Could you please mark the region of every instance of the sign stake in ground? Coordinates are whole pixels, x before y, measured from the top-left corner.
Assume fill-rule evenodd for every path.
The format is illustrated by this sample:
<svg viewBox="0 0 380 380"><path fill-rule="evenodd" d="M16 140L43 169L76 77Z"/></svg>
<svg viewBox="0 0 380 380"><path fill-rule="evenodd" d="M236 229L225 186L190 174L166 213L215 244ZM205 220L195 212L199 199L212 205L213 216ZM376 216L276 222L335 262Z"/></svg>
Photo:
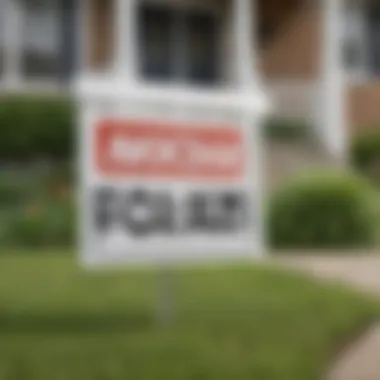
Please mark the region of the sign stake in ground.
<svg viewBox="0 0 380 380"><path fill-rule="evenodd" d="M177 289L178 284L176 282L175 274L172 270L163 267L159 267L156 273L156 315L157 321L161 326L165 327L169 327L173 325L177 317L178 310L177 309L177 299L176 299L178 288Z"/></svg>

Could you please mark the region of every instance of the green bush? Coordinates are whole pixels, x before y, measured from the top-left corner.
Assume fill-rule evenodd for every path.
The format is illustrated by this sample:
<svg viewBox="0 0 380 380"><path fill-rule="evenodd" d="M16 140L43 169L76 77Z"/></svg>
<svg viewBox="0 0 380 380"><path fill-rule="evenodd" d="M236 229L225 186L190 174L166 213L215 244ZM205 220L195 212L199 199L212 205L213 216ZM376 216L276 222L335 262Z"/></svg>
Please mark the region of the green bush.
<svg viewBox="0 0 380 380"><path fill-rule="evenodd" d="M31 169L23 170L3 171L0 176L0 205L1 209L0 220L0 246L17 246L28 247L49 246L60 247L73 245L75 230L75 219L73 195L72 168L69 164L56 165L48 170L35 170Z"/></svg>
<svg viewBox="0 0 380 380"><path fill-rule="evenodd" d="M376 241L377 207L378 203L371 188L357 177L346 173L316 173L316 174L299 178L278 191L272 197L268 215L268 224L270 243L277 248L342 248L365 247L371 246Z"/></svg>
<svg viewBox="0 0 380 380"><path fill-rule="evenodd" d="M307 138L311 129L304 121L300 120L295 120L279 118L269 118L263 125L264 134L267 138L277 140L297 140Z"/></svg>
<svg viewBox="0 0 380 380"><path fill-rule="evenodd" d="M68 189L72 188L75 182L75 165L71 162L65 162L53 166L43 173L40 178L39 189L39 194L46 193L55 195L53 194L59 193Z"/></svg>
<svg viewBox="0 0 380 380"><path fill-rule="evenodd" d="M20 203L25 198L26 194L25 188L24 188L15 180L11 178L4 178L0 177L0 205L1 209L8 208Z"/></svg>
<svg viewBox="0 0 380 380"><path fill-rule="evenodd" d="M351 150L350 155L352 164L356 169L367 177L375 183L380 184L380 132L375 133L373 132L358 137L354 139L351 145Z"/></svg>
<svg viewBox="0 0 380 380"><path fill-rule="evenodd" d="M36 248L39 247L68 247L74 244L76 227L75 212L74 203L71 197L67 196L60 198L52 198L31 202L22 209L14 213L8 220L7 226L3 232L3 237L5 245L16 247Z"/></svg>
<svg viewBox="0 0 380 380"><path fill-rule="evenodd" d="M75 116L75 111L72 102L66 98L56 97L26 96L8 96L0 98L0 127L2 132L0 138L0 160L23 162L42 158L57 161L64 161L71 158L73 151Z"/></svg>

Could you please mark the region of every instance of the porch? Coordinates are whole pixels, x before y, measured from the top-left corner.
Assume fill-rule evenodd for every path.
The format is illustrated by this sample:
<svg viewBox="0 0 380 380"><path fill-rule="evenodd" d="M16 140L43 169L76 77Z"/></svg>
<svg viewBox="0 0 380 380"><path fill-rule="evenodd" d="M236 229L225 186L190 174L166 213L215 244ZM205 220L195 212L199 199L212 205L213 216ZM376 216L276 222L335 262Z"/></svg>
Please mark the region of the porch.
<svg viewBox="0 0 380 380"><path fill-rule="evenodd" d="M308 105L295 101L294 110L311 121L315 133L329 152L340 160L345 156L346 144L346 114L343 100L345 92L341 58L341 38L340 19L345 7L344 0L323 1L290 0L282 1L280 7L278 0L261 0L249 2L250 15L245 17L246 26L240 26L237 15L248 7L245 1L215 0L206 5L199 1L141 1L128 20L132 27L124 26L122 33L118 27L118 18L114 16L123 12L117 0L89 0L89 11L84 13L87 34L92 40L89 45L84 66L94 73L114 71L115 51L120 55L115 59L121 63L120 52L133 45L131 39L137 42L134 53L129 54L138 60L128 64L138 79L173 83L177 81L187 85L207 85L222 90L238 84L242 71L248 84L267 93L273 101L273 110L278 114L286 116L285 111L292 115L291 106L285 103L293 98L289 94L302 88L305 94L299 98ZM172 17L183 20L172 23ZM185 30L184 38L180 37ZM203 27L198 27L200 21Z"/></svg>
<svg viewBox="0 0 380 380"><path fill-rule="evenodd" d="M342 102L344 90L340 51L341 36L339 32L339 21L345 7L345 0L262 0L252 1L250 19L246 30L250 30L253 43L247 44L248 38L241 44L242 29L238 28L234 10L245 5L246 1L216 0L205 2L197 0L176 1L172 0L140 1L145 4L167 5L197 10L175 26L171 20L173 12L163 11L159 17L153 12L154 25L142 32L155 38L141 38L141 25L137 28L139 35L135 48L131 43L132 37L127 34L142 20L128 16L130 23L122 25L120 21L129 7L116 0L84 0L70 1L72 8L62 1L43 13L46 17L36 17L41 25L56 25L63 38L56 38L52 55L58 57L58 70L45 69L38 63L38 75L30 75L24 62L25 48L30 43L25 40L25 29L20 27L24 16L29 12L21 6L26 2L20 0L5 0L8 6L2 14L7 14L0 26L4 28L2 50L1 82L6 89L47 88L42 83L59 87L81 66L85 66L94 74L114 70L125 62L122 57L126 49L134 48L134 57L140 60L138 64L131 62L143 76L166 81L181 78L182 83L196 82L201 85L226 85L238 83L239 70L248 81L266 91L273 102L273 110L281 116L304 117L312 120L316 131L330 151L340 156L345 149L344 111ZM90 41L88 45L81 44L77 24L86 23L86 33ZM43 9L48 2L33 0L34 10ZM242 55L238 65L232 62L238 45ZM147 26L153 13L148 10L143 17ZM186 43L179 37L184 29L188 29ZM51 16L58 11L67 16L62 18ZM171 37L176 41L170 46L166 43ZM115 46L122 47L115 58ZM192 51L197 51L196 57L192 58ZM83 56L85 60L79 60L79 55ZM148 40L157 42L147 44Z"/></svg>

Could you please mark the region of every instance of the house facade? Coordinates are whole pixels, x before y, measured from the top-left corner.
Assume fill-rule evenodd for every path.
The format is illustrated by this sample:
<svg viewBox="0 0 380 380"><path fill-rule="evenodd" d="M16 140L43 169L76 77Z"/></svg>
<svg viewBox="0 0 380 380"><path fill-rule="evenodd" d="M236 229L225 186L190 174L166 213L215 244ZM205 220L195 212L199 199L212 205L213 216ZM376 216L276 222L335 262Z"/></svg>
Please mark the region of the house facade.
<svg viewBox="0 0 380 380"><path fill-rule="evenodd" d="M251 14L252 43L251 48L254 80L272 101L272 113L282 117L309 120L331 151L340 152L344 147L348 130L360 131L380 124L380 18L380 3L375 0L252 0ZM123 26L118 22L123 0L0 0L0 89L4 91L38 91L65 90L74 77L84 67L94 73L112 72L117 61L115 56ZM234 28L232 7L247 0L139 0L127 1L139 4L131 20L135 31L137 68L141 77L149 81L169 83L180 82L188 85L219 86L232 81L237 69L233 64L234 46L238 41L231 38L231 32ZM81 44L79 28L87 35L86 45Z"/></svg>
<svg viewBox="0 0 380 380"><path fill-rule="evenodd" d="M324 39L326 31L326 15L323 11L323 1L303 1L293 1L293 7L288 9L288 16L285 16L285 5L283 12L282 22L277 22L280 26L270 32L268 38L263 40L263 45L261 51L262 72L267 81L268 88L276 104L275 109L281 115L299 118L309 118L314 112L321 79L323 75L323 61L328 53ZM360 132L364 129L380 127L380 3L375 0L340 0L339 10L334 17L339 36L339 50L340 58L339 69L343 77L345 108L349 127L355 132ZM272 21L263 21L263 36L270 27L265 27L266 23L272 25L276 23ZM262 1L263 7L269 7L274 0ZM269 14L268 11L260 14Z"/></svg>

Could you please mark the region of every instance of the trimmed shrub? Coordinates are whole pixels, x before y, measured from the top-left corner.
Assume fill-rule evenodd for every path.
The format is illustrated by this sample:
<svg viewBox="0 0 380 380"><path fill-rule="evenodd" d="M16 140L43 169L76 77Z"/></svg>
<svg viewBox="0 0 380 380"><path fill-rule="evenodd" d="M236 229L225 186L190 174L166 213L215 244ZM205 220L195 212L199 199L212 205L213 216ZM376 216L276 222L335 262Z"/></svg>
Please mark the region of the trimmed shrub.
<svg viewBox="0 0 380 380"><path fill-rule="evenodd" d="M52 161L65 161L71 157L73 153L75 118L75 110L71 101L65 98L57 97L27 96L21 96L7 96L0 99L0 127L2 132L0 136L0 160L4 161L23 162L40 159L46 159Z"/></svg>
<svg viewBox="0 0 380 380"><path fill-rule="evenodd" d="M304 139L308 137L311 129L304 121L300 120L294 120L278 118L269 118L263 125L264 130L264 134L267 138L275 140L295 140Z"/></svg>
<svg viewBox="0 0 380 380"><path fill-rule="evenodd" d="M351 150L350 154L352 165L360 172L370 179L373 183L380 184L380 133L372 132L355 138L351 145Z"/></svg>
<svg viewBox="0 0 380 380"><path fill-rule="evenodd" d="M378 203L370 186L355 176L345 173L316 173L313 175L305 176L294 181L274 194L269 207L268 224L270 243L277 248L341 248L368 247L375 243L377 226L377 209Z"/></svg>

